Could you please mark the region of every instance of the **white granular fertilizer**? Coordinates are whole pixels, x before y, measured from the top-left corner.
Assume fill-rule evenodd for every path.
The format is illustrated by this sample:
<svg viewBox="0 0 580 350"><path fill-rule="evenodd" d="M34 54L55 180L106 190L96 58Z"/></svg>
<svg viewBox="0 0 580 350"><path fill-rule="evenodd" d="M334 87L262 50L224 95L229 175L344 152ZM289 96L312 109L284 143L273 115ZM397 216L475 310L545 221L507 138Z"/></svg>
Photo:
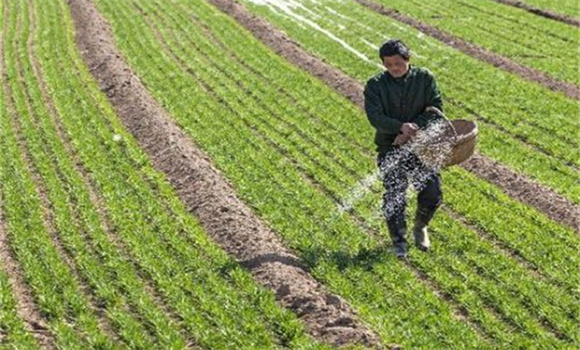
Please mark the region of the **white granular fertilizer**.
<svg viewBox="0 0 580 350"><path fill-rule="evenodd" d="M413 169L412 173L414 181L418 186L417 191L422 190L421 186L425 184L429 177L442 169L451 154L454 141L448 134L448 124L442 121L431 124L428 129L418 131L413 139L398 149L388 158L384 161L380 171L375 171L360 181L350 190L345 198L338 206L338 211L341 213L352 209L356 202L362 199L370 190L375 183L384 177L384 175L405 164L413 154L417 156L425 166ZM384 214L388 216L395 212L395 209L400 207L405 198L391 198L383 209Z"/></svg>

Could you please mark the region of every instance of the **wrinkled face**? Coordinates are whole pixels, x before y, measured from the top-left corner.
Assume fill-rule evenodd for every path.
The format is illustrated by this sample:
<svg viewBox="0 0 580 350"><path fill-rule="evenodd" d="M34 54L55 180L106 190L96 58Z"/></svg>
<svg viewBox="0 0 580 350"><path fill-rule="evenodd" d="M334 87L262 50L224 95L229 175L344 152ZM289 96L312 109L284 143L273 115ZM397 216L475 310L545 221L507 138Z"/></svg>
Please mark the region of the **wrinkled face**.
<svg viewBox="0 0 580 350"><path fill-rule="evenodd" d="M395 55L393 56L387 56L383 57L383 63L389 74L396 78L403 76L409 69L409 61L405 59L399 55Z"/></svg>

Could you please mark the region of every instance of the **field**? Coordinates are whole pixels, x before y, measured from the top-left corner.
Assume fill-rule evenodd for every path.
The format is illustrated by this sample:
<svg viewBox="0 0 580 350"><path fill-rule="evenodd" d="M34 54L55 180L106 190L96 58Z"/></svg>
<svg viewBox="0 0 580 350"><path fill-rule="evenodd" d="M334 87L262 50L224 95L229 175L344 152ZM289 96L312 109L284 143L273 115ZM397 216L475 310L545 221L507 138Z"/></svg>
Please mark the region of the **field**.
<svg viewBox="0 0 580 350"><path fill-rule="evenodd" d="M579 8L575 1L425 0L1 0L0 76L0 349L421 349L572 349L580 346L580 226L580 122ZM364 82L383 69L377 55L379 45L390 37L402 38L412 49L412 64L428 68L437 76L448 118L475 120L479 129L477 153L463 164L442 170L444 203L430 225L433 248L427 253L411 248L408 261L395 259L380 207L383 188L376 170L372 128L362 110ZM416 193L410 191L408 218L414 216Z"/></svg>

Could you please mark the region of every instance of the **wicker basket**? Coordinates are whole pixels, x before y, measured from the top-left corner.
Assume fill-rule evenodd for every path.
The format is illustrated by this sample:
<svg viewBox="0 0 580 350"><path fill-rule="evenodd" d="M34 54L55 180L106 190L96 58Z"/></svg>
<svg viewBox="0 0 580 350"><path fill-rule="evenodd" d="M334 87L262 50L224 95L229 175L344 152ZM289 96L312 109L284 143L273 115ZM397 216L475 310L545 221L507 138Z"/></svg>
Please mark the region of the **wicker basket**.
<svg viewBox="0 0 580 350"><path fill-rule="evenodd" d="M445 117L442 112L437 109L432 107L428 107L430 111L440 115L444 124L438 124L418 133L410 145L411 149L425 164L438 168L459 164L469 158L474 152L477 141L478 128L475 122L461 119L450 120Z"/></svg>
<svg viewBox="0 0 580 350"><path fill-rule="evenodd" d="M449 121L455 133L455 139L451 153L446 163L447 166L458 164L468 159L474 152L477 141L478 128L475 122L461 119Z"/></svg>

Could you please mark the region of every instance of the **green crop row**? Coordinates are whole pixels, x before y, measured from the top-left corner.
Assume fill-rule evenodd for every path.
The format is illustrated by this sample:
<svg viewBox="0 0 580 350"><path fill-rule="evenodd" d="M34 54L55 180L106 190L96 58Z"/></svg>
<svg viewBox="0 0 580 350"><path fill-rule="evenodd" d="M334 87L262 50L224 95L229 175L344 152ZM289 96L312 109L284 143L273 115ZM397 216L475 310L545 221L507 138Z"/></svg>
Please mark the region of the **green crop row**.
<svg viewBox="0 0 580 350"><path fill-rule="evenodd" d="M108 241L100 225L101 224L83 179L73 165L73 160L65 148L43 100L39 79L34 77L32 63L33 58L17 62L16 66L23 76L18 80L23 82L22 86L14 88L15 93L24 92L21 102L30 104L29 111L24 110L20 113L22 124L22 132L27 143L33 164L39 171L45 186L59 239L70 257L73 257L78 272L94 292L99 303L106 307L113 326L125 337L126 342L132 342L139 347L153 347L153 340L147 336L147 332L139 323L135 316L128 312L127 301L114 292L117 287L111 277L117 273L127 281L126 267L119 263L119 260L107 245ZM126 288L133 294L133 300L140 300L146 309L156 310L143 292L143 286L134 282L132 288ZM152 324L169 324L169 319L149 319ZM22 58L27 57L27 45L20 46ZM170 339L180 338L177 334L163 334ZM102 266L103 260L112 267L108 271ZM99 255L92 251L99 249ZM86 238L91 236L95 241ZM143 336L136 337L137 333Z"/></svg>
<svg viewBox="0 0 580 350"><path fill-rule="evenodd" d="M39 349L39 347L33 336L25 329L23 320L18 315L16 311L17 306L7 276L4 271L0 270L0 343L2 347L18 349Z"/></svg>
<svg viewBox="0 0 580 350"><path fill-rule="evenodd" d="M80 336L86 332L90 347L181 348L191 346L192 337L199 345L215 348L250 348L289 345L301 348L320 347L305 335L295 317L277 306L272 295L257 287L248 273L243 271L211 243L177 198L161 175L155 172L144 155L122 126L78 56L72 33L73 26L65 2L39 2L16 4L9 10L11 27L23 28L5 37L7 44L5 58L10 85L13 124L8 124L6 142L14 138L10 159L19 160L23 151L30 157L30 167L36 169L39 184L46 190L51 218L60 241L80 279L91 291L96 302L107 310L105 314L122 343L117 344L77 326ZM15 236L27 239L12 226L26 223L25 212L17 212L23 201L12 201L17 194L9 181L3 183L3 193L9 204L5 210L9 235L25 272L34 275L44 270L25 264L24 256L37 254ZM83 325L86 321L63 309L51 322L60 347L76 348L64 342L63 327L69 323ZM51 296L47 286L32 283L35 297L42 308L59 308L58 300ZM61 280L72 273L65 268L58 270L58 253L54 253L55 262L38 259L64 277L52 279L57 293L67 285ZM38 57L41 77L35 76L34 57ZM78 290L75 297L63 296L73 301L83 297ZM99 208L92 196L98 196L103 205ZM39 247L55 248L49 240ZM7 176L15 180L14 171L7 171ZM28 23L28 13L37 23ZM54 103L54 114L46 107ZM43 232L42 222L35 231ZM114 141L116 136L121 136L120 142ZM36 52L27 52L33 46ZM47 88L41 92L43 82ZM26 46L30 37L32 45ZM43 205L38 201L38 211Z"/></svg>
<svg viewBox="0 0 580 350"><path fill-rule="evenodd" d="M26 281L34 292L35 299L41 312L47 319L58 342L71 349L78 349L89 346L111 345L111 341L99 329L97 317L90 308L86 295L82 291L72 272L61 258L51 239L49 229L44 223L47 219L34 177L31 173L29 155L24 158L22 136L14 133L19 115L27 114L29 105L23 101L25 92L20 90L19 74L13 60L19 57L17 49L26 43L28 28L28 7L23 4L12 3L4 8L6 21L4 23L6 29L3 34L3 64L6 68L6 75L2 105L6 107L2 114L2 146L3 150L1 180L7 234Z"/></svg>
<svg viewBox="0 0 580 350"><path fill-rule="evenodd" d="M327 1L313 3L304 1L301 6L288 7L286 12L271 7L255 5L250 1L244 1L253 13L264 17L279 26L305 49L325 60L363 83L378 69L377 47L387 37L397 37L405 39L415 53L413 62L431 69L436 74L446 102L452 101L446 107L446 113L451 119L464 118L478 120L481 133L479 151L484 154L496 159L518 171L551 187L575 203L579 203L580 194L575 184L578 177L577 141L569 130L577 128L578 105L575 101L509 74L457 52L409 27L351 2ZM507 132L496 128L495 124L503 125ZM547 151L541 152L538 147Z"/></svg>
<svg viewBox="0 0 580 350"><path fill-rule="evenodd" d="M538 70L559 80L568 82L576 85L580 85L577 67L579 66L580 59L577 54L578 38L578 28L533 14L526 11L490 1L465 2L461 0L439 2L434 0L424 1L379 0L376 2L393 9L490 51L509 58L522 65Z"/></svg>
<svg viewBox="0 0 580 350"><path fill-rule="evenodd" d="M335 96L337 104L330 109L308 102L333 96L332 92L316 93L316 89L325 90L323 86L291 71L265 50L257 50L261 45L246 38L245 34L213 10L205 9L198 4L194 9L176 5L164 8L135 4L132 14L122 17L121 4L99 3L110 17L121 47L127 51L127 57L156 96L194 138L204 146L228 176L234 180L243 197L283 233L291 246L302 253L328 285L340 285L339 294L353 295L348 286L349 281L340 277L342 264L367 248L380 254L382 248L374 238L368 243L369 236L353 225L353 218L336 216L336 203L331 200L344 193L370 165L368 155L359 154L356 167L349 169L347 161L338 155L331 159L333 143L318 133L342 135L331 126L324 130L316 127L329 124L348 132L352 131L340 126L346 120L360 118L360 111L344 112L346 102ZM381 284L392 283L393 276L373 277L371 284L350 301L367 312L369 319L392 316L394 311L383 307L376 313L371 311L370 303L376 303ZM507 334L492 312L482 310L480 297L474 295L471 304L475 319L485 324L487 329L503 342L530 343L524 336ZM568 325L570 316L561 311L568 305L574 306L563 290L552 290L543 283L539 288L546 293L556 293L555 299L548 294L547 299L557 304L549 317L553 323L563 319ZM524 330L544 340L546 345L556 340L542 330L525 309L512 316ZM286 81L300 82L305 80L316 86L312 89L293 89ZM366 272L358 266L352 266L355 282ZM417 322L406 327L413 327L425 321L424 313L420 312L416 317ZM508 301L508 306L500 305L498 309L517 308L519 301ZM384 250L384 257L378 257L377 265L390 260ZM527 291L533 283L527 279L528 286L517 285L517 289ZM300 114L284 112L298 106ZM229 141L215 144L215 137ZM414 278L403 268L399 273ZM241 48L251 46L255 49L250 52ZM284 91L292 95L279 94L275 91ZM185 93L188 101L178 98ZM256 168L267 174L254 173ZM169 86L166 77L172 78Z"/></svg>
<svg viewBox="0 0 580 350"><path fill-rule="evenodd" d="M562 0L558 1L546 0L520 0L521 2L540 9L567 15L580 20L580 9L577 1L573 0Z"/></svg>
<svg viewBox="0 0 580 350"><path fill-rule="evenodd" d="M23 320L18 315L16 310L17 308L16 301L14 297L13 291L10 287L8 276L4 270L7 266L0 266L0 343L7 347L33 349L39 349L38 345L30 333L25 329ZM0 112L3 116L8 114L5 103L5 93L3 88L0 88ZM0 48L3 44L7 26L3 25L0 29ZM0 12L5 19L7 11L4 2L0 2ZM4 235L4 221L0 215L1 234ZM4 76L4 64L0 64L0 75ZM0 161L0 173L5 172L4 165ZM0 143L2 151L4 145ZM0 58L0 62L3 62L3 58ZM0 127L3 125L0 119ZM0 137L4 136L0 132Z"/></svg>

